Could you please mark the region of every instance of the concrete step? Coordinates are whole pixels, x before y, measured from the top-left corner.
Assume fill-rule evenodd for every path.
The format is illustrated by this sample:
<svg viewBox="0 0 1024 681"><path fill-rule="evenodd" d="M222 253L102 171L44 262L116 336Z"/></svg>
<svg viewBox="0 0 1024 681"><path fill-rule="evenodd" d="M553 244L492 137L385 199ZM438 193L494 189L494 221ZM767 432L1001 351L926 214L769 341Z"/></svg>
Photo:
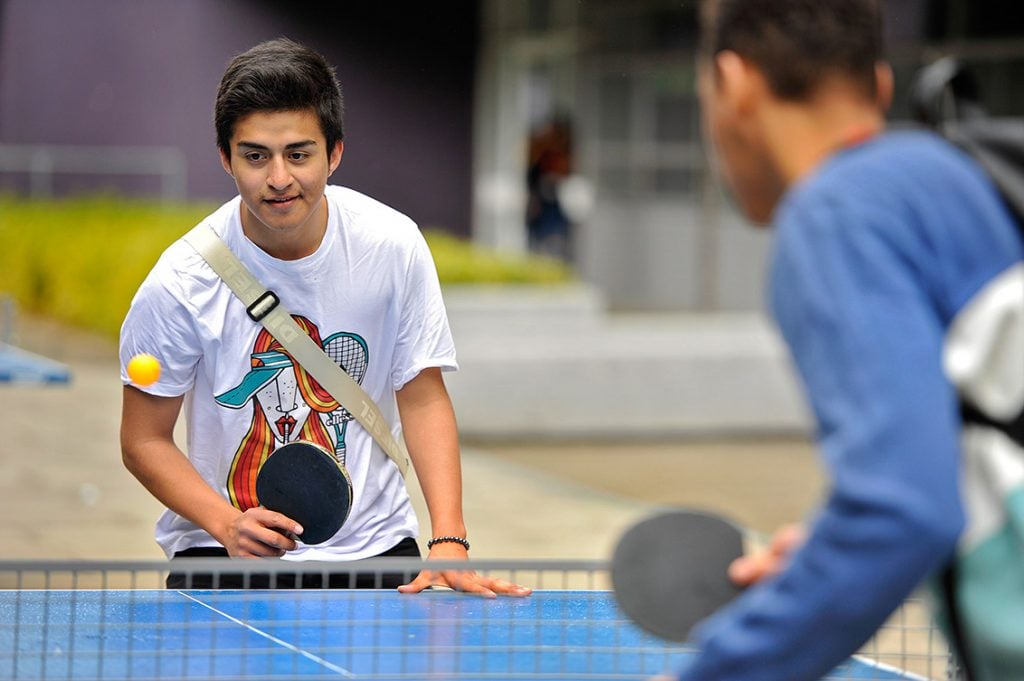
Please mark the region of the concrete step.
<svg viewBox="0 0 1024 681"><path fill-rule="evenodd" d="M784 347L770 323L758 313L634 314L608 313L598 294L583 287L539 290L513 286L502 290L445 292L461 370L446 377L464 437L483 439L576 439L661 438L702 435L806 435L810 422Z"/></svg>

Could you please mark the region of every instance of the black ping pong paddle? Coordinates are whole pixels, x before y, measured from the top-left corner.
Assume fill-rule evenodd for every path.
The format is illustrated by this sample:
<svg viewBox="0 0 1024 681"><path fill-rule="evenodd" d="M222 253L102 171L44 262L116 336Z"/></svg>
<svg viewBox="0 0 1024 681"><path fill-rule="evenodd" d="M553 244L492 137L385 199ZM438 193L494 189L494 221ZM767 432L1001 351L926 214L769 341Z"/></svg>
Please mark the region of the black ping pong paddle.
<svg viewBox="0 0 1024 681"><path fill-rule="evenodd" d="M304 530L298 539L306 544L319 544L334 536L347 519L352 503L352 484L347 472L328 450L318 445L307 442L292 442L277 449L266 459L259 471L256 484L256 495L261 505L284 515L300 524Z"/></svg>
<svg viewBox="0 0 1024 681"><path fill-rule="evenodd" d="M685 510L667 512L642 520L626 531L620 539L612 558L611 577L616 599L621 609L642 628L664 639L685 642L693 626L736 597L743 589L732 583L727 574L729 564L744 553L743 531L730 521L708 513Z"/></svg>

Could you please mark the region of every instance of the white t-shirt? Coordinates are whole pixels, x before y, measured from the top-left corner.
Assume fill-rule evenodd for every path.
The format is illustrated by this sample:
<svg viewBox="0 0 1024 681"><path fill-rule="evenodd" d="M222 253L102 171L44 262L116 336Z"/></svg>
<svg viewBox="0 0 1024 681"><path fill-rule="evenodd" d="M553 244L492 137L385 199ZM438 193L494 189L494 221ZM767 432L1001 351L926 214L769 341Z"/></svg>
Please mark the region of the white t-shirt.
<svg viewBox="0 0 1024 681"><path fill-rule="evenodd" d="M125 367L129 359L141 351L155 355L163 366L159 381L143 390L156 396L185 396L188 457L206 482L241 509L256 505L253 482L261 460L282 444L299 439L316 441L334 451L343 443L345 463L353 483L354 497L350 515L341 530L328 542L311 548L302 544L285 558L296 560L352 560L376 556L419 530L400 471L365 431L326 394L315 395L305 377L262 326L248 317L244 306L190 245L179 239L165 251L137 292L121 330L120 351L122 382L129 383ZM242 234L238 196L205 219L262 284L275 292L292 315L303 317L316 331L310 335L332 353L376 402L400 438L395 392L426 368L456 369L455 352L434 263L417 226L408 217L352 189L327 186L328 228L317 252L295 261L273 259ZM155 538L168 556L187 548L219 545L208 533L168 509L157 522Z"/></svg>

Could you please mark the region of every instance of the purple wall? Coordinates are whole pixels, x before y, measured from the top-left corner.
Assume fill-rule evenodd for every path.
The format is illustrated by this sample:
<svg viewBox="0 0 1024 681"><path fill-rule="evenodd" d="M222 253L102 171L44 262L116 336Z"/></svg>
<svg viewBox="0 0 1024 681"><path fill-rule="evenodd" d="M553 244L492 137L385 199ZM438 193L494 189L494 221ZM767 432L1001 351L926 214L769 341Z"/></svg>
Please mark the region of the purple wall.
<svg viewBox="0 0 1024 681"><path fill-rule="evenodd" d="M0 0L0 143L169 145L180 148L187 156L189 197L222 200L235 192L217 159L212 124L213 100L220 75L231 56L262 40L285 35L319 49L336 66L346 100L346 153L332 181L359 189L404 211L423 226L441 226L466 235L470 228L472 94L477 28L477 3L473 0L444 3L403 3L401 13L385 3L291 2L261 0ZM115 185L123 190L153 191L154 181L104 178L100 186ZM58 186L85 189L89 181L79 178ZM8 187L20 180L6 176Z"/></svg>

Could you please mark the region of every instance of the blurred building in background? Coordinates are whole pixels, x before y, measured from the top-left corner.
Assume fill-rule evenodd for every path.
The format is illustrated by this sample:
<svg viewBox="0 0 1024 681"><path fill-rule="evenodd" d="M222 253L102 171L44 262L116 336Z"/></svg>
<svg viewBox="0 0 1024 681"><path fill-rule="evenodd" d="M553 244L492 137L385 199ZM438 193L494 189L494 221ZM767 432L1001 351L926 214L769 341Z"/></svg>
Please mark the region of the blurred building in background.
<svg viewBox="0 0 1024 681"><path fill-rule="evenodd" d="M571 120L574 133L572 177L583 179L584 187L567 182L566 201L578 209L572 229L572 258L585 279L598 285L615 308L675 310L750 310L762 308L761 285L770 235L743 224L714 178L703 150L695 90L696 3L667 0L483 0L477 74L474 157L474 236L483 242L507 248L524 247L521 212L526 140L531 129L556 116ZM892 117L898 122L908 117L908 89L918 67L942 55L959 54L976 72L987 107L996 115L1024 115L1024 15L1008 0L979 3L966 0L883 0L887 17L887 48L896 70L898 91Z"/></svg>
<svg viewBox="0 0 1024 681"><path fill-rule="evenodd" d="M452 0L438 3L288 2L273 0L0 0L0 190L40 195L106 190L192 199L226 199L234 189L216 161L211 106L219 77L230 56L260 41L283 35L311 44L336 64L346 97L346 152L334 181L364 191L410 214L421 226L440 227L501 249L521 252L529 247L528 210L543 204L548 219L534 230L536 247L567 259L615 308L645 310L760 310L761 284L770 235L743 224L714 179L702 147L695 89L696 2L669 0ZM896 122L907 117L907 88L916 69L940 55L958 54L976 71L986 106L996 115L1024 114L1024 20L1012 0L883 0L887 10L889 51L897 72ZM563 125L568 137L550 136L551 124Z"/></svg>

